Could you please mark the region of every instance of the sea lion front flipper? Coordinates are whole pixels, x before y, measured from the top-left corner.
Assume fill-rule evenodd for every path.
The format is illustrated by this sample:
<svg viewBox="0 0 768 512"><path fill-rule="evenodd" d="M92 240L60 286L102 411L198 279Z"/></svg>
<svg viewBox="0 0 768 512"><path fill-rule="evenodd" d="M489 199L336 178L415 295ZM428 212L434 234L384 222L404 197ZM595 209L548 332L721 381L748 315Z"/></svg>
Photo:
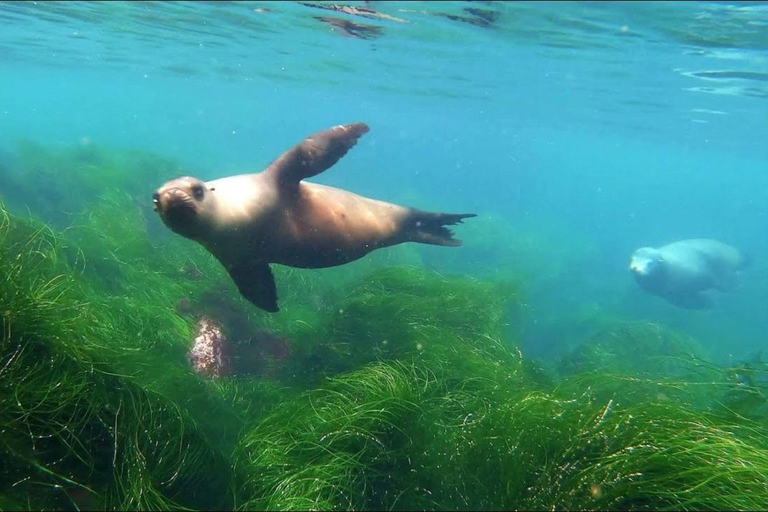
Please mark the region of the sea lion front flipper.
<svg viewBox="0 0 768 512"><path fill-rule="evenodd" d="M267 263L247 261L231 264L226 264L225 267L242 295L253 304L262 309L269 312L278 312L276 284L270 267Z"/></svg>
<svg viewBox="0 0 768 512"><path fill-rule="evenodd" d="M300 180L316 175L331 167L355 145L359 137L369 131L369 127L364 123L352 123L354 124L341 125L322 131L308 137L288 151L284 153L267 167L265 173L273 175L282 186L293 186L298 184Z"/></svg>

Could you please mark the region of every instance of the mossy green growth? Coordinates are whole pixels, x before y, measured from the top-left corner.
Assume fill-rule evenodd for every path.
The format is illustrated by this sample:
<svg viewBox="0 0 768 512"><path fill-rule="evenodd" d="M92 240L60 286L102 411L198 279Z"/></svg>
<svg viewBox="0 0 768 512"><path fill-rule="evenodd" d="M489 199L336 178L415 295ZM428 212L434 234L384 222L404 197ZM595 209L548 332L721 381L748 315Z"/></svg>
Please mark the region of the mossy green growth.
<svg viewBox="0 0 768 512"><path fill-rule="evenodd" d="M509 411L510 428L518 433L518 446L538 446L540 468L535 478L521 484L516 506L523 509L672 510L747 510L765 508L768 464L768 433L756 425L730 423L713 414L693 409L673 400L596 400L590 391L584 392L581 381L565 382L554 394L534 395ZM528 421L538 421L541 429L532 439ZM624 387L633 387L637 382L624 380Z"/></svg>
<svg viewBox="0 0 768 512"><path fill-rule="evenodd" d="M375 272L353 290L330 325L341 339L366 341L386 336L393 341L393 352L360 369L340 373L259 423L243 438L236 459L241 480L239 508L298 509L608 509L742 509L764 505L768 431L761 425L743 418L737 423L716 406L728 388L720 369L677 354L696 349L688 340L651 324L624 325L599 339L612 341L578 363L588 365L556 384L543 380L531 365L489 336L503 331L501 296L485 283L462 278L448 279L415 268L402 282L403 268ZM433 290L453 305L444 316L430 309ZM631 365L616 366L623 350L634 351ZM672 360L654 373L650 370L667 356ZM472 322L462 323L466 308L475 315ZM366 360L347 350L352 360ZM463 291L451 297L448 289Z"/></svg>
<svg viewBox="0 0 768 512"><path fill-rule="evenodd" d="M732 421L737 422L747 419L758 422L768 429L768 363L759 357L752 360L731 367L723 368L717 368L723 376L724 386L720 393L722 397L717 404L722 407L724 416Z"/></svg>
<svg viewBox="0 0 768 512"><path fill-rule="evenodd" d="M238 504L241 509L304 510L370 509L370 492L374 492L380 478L386 477L384 469L395 469L392 464L393 454L408 441L400 430L407 423L416 419L418 391L411 376L406 375L402 366L381 364L335 379L327 389L310 392L281 408L245 435L236 459L242 481L237 485L242 502Z"/></svg>
<svg viewBox="0 0 768 512"><path fill-rule="evenodd" d="M448 381L417 364L397 362L380 362L330 379L324 387L308 392L285 408L277 410L245 436L236 460L244 479L237 487L241 493L240 509L296 510L361 509L424 509L464 508L463 503L481 503L476 500L458 501L458 494L470 487L474 497L489 496L489 485L476 486L471 473L491 469L477 452L495 445L493 439L468 439L466 426L482 419L495 403L520 391L519 387L500 390L493 381L479 378L462 383Z"/></svg>

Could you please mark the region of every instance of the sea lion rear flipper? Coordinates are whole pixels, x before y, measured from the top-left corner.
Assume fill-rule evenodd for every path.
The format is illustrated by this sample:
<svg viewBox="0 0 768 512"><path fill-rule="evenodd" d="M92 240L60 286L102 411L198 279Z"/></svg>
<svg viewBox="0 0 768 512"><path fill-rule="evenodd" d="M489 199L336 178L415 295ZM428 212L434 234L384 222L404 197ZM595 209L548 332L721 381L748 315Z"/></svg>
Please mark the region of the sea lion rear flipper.
<svg viewBox="0 0 768 512"><path fill-rule="evenodd" d="M354 124L341 125L322 131L308 137L282 155L268 166L264 173L273 175L282 186L293 186L298 184L300 180L316 175L331 167L355 145L359 137L369 131L369 127L364 123L352 123Z"/></svg>
<svg viewBox="0 0 768 512"><path fill-rule="evenodd" d="M245 298L258 307L269 312L278 312L276 284L270 266L266 263L248 261L234 264L229 264L225 265L226 269L241 293Z"/></svg>
<svg viewBox="0 0 768 512"><path fill-rule="evenodd" d="M461 224L463 219L468 218L475 217L477 214L452 214L427 212L415 209L411 209L403 224L406 237L410 241L433 245L448 246L460 246L462 242L454 238L453 232L445 226L450 225Z"/></svg>

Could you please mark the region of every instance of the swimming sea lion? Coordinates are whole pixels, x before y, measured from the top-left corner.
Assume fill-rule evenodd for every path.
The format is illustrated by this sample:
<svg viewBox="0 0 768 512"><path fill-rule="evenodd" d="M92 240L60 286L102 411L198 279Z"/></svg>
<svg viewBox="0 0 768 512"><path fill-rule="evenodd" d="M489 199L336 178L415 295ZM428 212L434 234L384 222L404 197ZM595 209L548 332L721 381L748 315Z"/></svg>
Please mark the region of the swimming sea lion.
<svg viewBox="0 0 768 512"><path fill-rule="evenodd" d="M278 311L276 286L269 264L274 263L301 268L319 268L335 266L356 260L376 249L405 242L416 242L446 246L462 245L445 226L459 223L476 214L450 214L426 212L360 196L340 189L302 181L333 166L369 129L365 123L355 123L331 128L311 136L283 154L260 173L232 176L207 182L191 177L182 177L165 183L153 196L155 207L164 223L175 232L200 243L222 263L244 297L260 308L270 312Z"/></svg>
<svg viewBox="0 0 768 512"><path fill-rule="evenodd" d="M645 247L636 250L631 258L630 268L634 273L638 284L646 291L666 299L671 303L682 308L699 309L713 307L716 291L727 291L733 288L746 261L740 251L719 241L708 239L690 239L673 243L657 249Z"/></svg>

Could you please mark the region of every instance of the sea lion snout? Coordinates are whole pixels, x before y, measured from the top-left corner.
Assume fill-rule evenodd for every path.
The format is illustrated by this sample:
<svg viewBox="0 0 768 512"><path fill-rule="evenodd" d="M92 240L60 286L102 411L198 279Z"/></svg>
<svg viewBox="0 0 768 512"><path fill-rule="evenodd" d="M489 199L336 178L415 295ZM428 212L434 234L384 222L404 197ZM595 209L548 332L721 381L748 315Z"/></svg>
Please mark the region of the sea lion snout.
<svg viewBox="0 0 768 512"><path fill-rule="evenodd" d="M635 251L631 258L629 269L638 277L650 274L654 269L654 267L658 264L660 259L656 251L651 248L642 248Z"/></svg>
<svg viewBox="0 0 768 512"><path fill-rule="evenodd" d="M195 203L193 197L187 192L179 188L169 188L164 190L160 190L153 195L153 202L157 211L162 215L177 215L183 211L195 212Z"/></svg>
<svg viewBox="0 0 768 512"><path fill-rule="evenodd" d="M635 252L630 268L634 271L637 282L645 291L665 299L675 306L687 309L704 309L713 307L719 298L718 293L730 290L737 284L742 260L741 253L735 248L713 239L685 239L657 248L641 248Z"/></svg>
<svg viewBox="0 0 768 512"><path fill-rule="evenodd" d="M636 274L642 274L647 271L647 267L646 262L643 262L635 258L630 261L629 270Z"/></svg>
<svg viewBox="0 0 768 512"><path fill-rule="evenodd" d="M194 186L190 187L187 183L176 181L167 183L153 194L154 209L158 212L163 222L174 231L184 236L193 237L199 228L200 204L199 193L194 193Z"/></svg>

